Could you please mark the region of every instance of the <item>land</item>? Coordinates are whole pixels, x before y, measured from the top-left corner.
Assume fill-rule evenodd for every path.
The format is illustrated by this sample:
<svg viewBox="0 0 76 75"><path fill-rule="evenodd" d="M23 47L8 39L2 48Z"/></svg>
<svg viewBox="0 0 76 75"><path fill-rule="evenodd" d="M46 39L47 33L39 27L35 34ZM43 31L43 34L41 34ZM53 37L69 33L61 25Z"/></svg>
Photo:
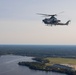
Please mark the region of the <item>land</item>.
<svg viewBox="0 0 76 75"><path fill-rule="evenodd" d="M62 45L64 46L60 46L54 45L55 46L51 45L53 46L47 45L0 45L0 56L3 55L13 54L14 55L28 56L37 57L34 59L33 60L37 61L35 62L26 62L24 61L17 63L22 66L26 66L30 68L31 69L38 70L42 71L40 70L47 71L54 71L58 72L67 73L69 75L76 75L76 46L66 46ZM66 66L70 68L71 67L75 70L70 69L72 70L68 70L65 68L66 69L56 68L53 66L58 66L59 68L59 66L63 67L61 66L65 67Z"/></svg>
<svg viewBox="0 0 76 75"><path fill-rule="evenodd" d="M66 46L62 45L64 46L52 45L0 45L0 57L2 55L6 55L11 54L16 55L27 56L40 57L60 57L71 58L75 58L76 60L76 46Z"/></svg>
<svg viewBox="0 0 76 75"><path fill-rule="evenodd" d="M49 60L50 64L67 64L72 65L76 65L76 59L70 58L60 58L62 57L55 58L57 57L53 58L48 57L44 59L46 59Z"/></svg>
<svg viewBox="0 0 76 75"><path fill-rule="evenodd" d="M35 70L48 71L53 71L62 73L66 73L68 75L76 75L76 71L74 67L70 66L71 65L76 65L76 60L75 59L65 58L51 58L47 57L49 58L36 58L32 59L36 61L34 62L26 62L24 61L17 63L22 66L26 66L30 68L31 69Z"/></svg>

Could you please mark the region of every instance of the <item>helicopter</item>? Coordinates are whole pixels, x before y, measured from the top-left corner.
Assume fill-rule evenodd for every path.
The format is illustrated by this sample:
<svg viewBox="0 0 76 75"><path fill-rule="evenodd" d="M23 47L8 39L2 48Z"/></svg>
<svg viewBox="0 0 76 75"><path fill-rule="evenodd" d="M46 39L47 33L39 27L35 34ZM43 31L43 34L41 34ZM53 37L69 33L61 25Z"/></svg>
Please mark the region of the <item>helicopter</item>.
<svg viewBox="0 0 76 75"><path fill-rule="evenodd" d="M46 18L42 20L46 25L47 23L47 27L49 25L53 26L51 25L56 25L54 26L59 25L68 25L70 21L69 19L66 23L62 23L60 19L59 21L55 16L57 16L57 14L50 15L48 14L37 13L38 15L42 15L47 17L51 17L50 18Z"/></svg>

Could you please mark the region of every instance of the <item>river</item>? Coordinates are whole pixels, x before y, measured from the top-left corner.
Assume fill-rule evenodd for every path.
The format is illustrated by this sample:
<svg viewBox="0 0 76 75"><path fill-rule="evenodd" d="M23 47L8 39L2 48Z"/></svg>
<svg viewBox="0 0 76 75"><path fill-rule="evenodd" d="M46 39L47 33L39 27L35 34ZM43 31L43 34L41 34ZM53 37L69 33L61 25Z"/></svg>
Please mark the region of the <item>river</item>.
<svg viewBox="0 0 76 75"><path fill-rule="evenodd" d="M2 55L4 56L0 56L0 75L65 75L67 74L63 74L55 72L51 72L39 71L35 70L37 71L33 70L32 70L25 66L19 66L17 63L21 61L31 61L29 62L34 61L32 59L33 57L22 56L12 55Z"/></svg>

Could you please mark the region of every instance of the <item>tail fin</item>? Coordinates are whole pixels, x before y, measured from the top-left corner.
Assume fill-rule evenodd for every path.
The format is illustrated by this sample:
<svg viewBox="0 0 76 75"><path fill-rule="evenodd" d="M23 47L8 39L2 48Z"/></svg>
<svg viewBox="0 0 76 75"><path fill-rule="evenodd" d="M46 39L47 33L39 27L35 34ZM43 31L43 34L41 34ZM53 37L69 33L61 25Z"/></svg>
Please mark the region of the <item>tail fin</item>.
<svg viewBox="0 0 76 75"><path fill-rule="evenodd" d="M68 25L71 20L69 20L64 24Z"/></svg>

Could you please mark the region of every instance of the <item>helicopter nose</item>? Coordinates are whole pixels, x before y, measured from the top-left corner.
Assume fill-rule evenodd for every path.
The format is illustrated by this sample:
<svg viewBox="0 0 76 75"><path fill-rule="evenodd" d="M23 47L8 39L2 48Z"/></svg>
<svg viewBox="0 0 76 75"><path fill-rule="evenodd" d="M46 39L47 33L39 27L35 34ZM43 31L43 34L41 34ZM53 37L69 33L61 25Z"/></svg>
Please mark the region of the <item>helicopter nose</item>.
<svg viewBox="0 0 76 75"><path fill-rule="evenodd" d="M45 20L43 20L41 21L45 22Z"/></svg>
<svg viewBox="0 0 76 75"><path fill-rule="evenodd" d="M46 19L42 20L45 24L47 24L46 20L44 20Z"/></svg>

